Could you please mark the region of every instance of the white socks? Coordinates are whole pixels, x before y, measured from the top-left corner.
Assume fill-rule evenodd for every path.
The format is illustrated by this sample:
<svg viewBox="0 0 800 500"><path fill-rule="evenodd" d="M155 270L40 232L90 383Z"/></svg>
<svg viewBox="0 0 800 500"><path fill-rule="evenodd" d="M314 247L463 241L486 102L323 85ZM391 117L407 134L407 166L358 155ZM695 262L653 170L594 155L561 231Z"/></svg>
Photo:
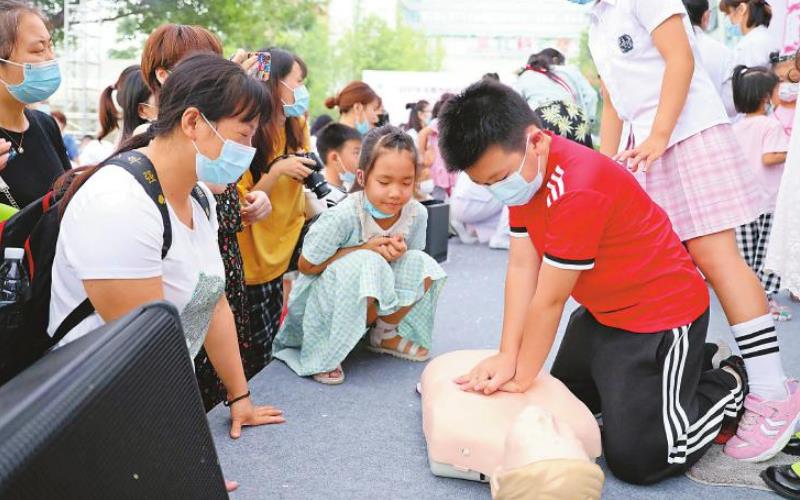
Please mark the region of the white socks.
<svg viewBox="0 0 800 500"><path fill-rule="evenodd" d="M786 376L783 369L779 349L779 344L771 314L767 314L761 317L731 327L735 339L745 363L749 381L750 392L769 401L784 400L788 395L785 385Z"/></svg>

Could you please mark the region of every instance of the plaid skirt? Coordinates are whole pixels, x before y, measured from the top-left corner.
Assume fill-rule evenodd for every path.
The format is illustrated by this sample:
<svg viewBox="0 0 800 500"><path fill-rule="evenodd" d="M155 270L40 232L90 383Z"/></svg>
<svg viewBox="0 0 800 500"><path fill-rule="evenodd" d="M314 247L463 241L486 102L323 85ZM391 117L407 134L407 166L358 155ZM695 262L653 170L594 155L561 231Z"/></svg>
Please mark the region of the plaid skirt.
<svg viewBox="0 0 800 500"><path fill-rule="evenodd" d="M250 328L252 341L260 346L264 365L268 364L272 358L272 344L280 326L281 315L283 308L283 275L275 280L259 285L247 285L248 300L250 305Z"/></svg>
<svg viewBox="0 0 800 500"><path fill-rule="evenodd" d="M732 229L756 220L762 213L767 195L760 182L754 181L730 125L724 124L707 129L674 145L644 173L640 170L634 175L652 199L666 211L678 236L683 241Z"/></svg>

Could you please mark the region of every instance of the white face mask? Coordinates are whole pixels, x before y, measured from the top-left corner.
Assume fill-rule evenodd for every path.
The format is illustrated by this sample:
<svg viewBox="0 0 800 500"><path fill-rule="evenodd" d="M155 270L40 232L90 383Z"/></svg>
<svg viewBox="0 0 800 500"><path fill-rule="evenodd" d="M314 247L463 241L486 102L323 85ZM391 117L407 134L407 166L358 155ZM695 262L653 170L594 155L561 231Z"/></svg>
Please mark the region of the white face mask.
<svg viewBox="0 0 800 500"><path fill-rule="evenodd" d="M796 102L798 95L798 88L800 84L796 83L788 82L782 82L779 86L779 97L781 101L786 102Z"/></svg>

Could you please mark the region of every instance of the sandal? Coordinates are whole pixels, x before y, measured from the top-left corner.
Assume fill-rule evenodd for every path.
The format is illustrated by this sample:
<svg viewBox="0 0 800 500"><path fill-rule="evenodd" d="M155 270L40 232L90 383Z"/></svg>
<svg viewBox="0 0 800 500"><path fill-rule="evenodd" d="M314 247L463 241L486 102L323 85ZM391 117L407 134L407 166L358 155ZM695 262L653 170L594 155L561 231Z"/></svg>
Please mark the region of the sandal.
<svg viewBox="0 0 800 500"><path fill-rule="evenodd" d="M315 381L325 385L338 385L342 384L345 380L345 374L340 364L335 369L329 372L325 372L314 374L312 377ZM337 371L339 375L334 375Z"/></svg>
<svg viewBox="0 0 800 500"><path fill-rule="evenodd" d="M402 359L415 362L422 362L427 361L430 357L429 351L422 355L418 353L422 346L401 337L396 328L392 329L382 329L374 326L370 329L369 336L369 342L366 348L373 352L381 354L387 354ZM388 348L383 345L383 341L395 338L400 336L400 340L396 348Z"/></svg>

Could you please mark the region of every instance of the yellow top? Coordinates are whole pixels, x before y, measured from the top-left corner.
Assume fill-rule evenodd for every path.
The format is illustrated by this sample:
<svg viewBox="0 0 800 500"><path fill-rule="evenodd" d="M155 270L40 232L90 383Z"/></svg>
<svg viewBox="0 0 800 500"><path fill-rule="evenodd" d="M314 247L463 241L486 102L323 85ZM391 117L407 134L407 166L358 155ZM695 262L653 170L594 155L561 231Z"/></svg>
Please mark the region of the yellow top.
<svg viewBox="0 0 800 500"><path fill-rule="evenodd" d="M287 271L290 260L299 238L305 219L305 201L303 184L285 176L280 176L274 185L269 195L273 209L268 217L246 227L237 235L244 266L245 281L247 285L261 285L279 278ZM252 173L248 169L237 185L241 198L251 191L254 185ZM280 133L274 139L274 151L279 153L267 161L270 162L282 154L286 146L285 130L281 129ZM310 143L309 129L306 123L304 135L304 144L307 151Z"/></svg>

